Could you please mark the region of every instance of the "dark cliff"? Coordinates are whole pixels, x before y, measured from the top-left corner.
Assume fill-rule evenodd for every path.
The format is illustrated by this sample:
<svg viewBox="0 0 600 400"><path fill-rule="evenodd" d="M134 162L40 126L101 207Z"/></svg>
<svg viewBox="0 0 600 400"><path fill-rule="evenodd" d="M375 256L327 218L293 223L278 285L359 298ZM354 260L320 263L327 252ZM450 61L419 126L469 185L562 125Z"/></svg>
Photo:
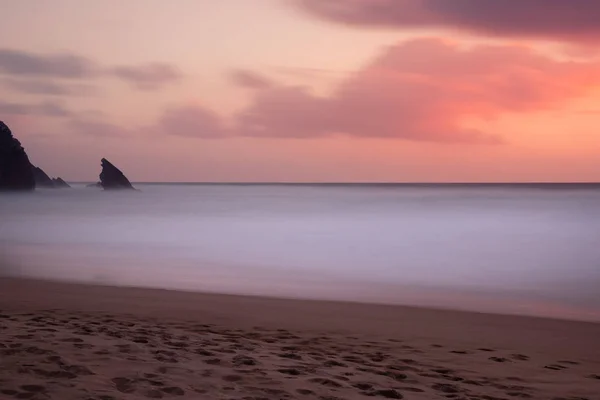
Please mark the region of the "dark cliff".
<svg viewBox="0 0 600 400"><path fill-rule="evenodd" d="M13 135L11 131L5 123L0 120L0 190L35 190L35 179L33 169L28 157L22 145Z"/></svg>

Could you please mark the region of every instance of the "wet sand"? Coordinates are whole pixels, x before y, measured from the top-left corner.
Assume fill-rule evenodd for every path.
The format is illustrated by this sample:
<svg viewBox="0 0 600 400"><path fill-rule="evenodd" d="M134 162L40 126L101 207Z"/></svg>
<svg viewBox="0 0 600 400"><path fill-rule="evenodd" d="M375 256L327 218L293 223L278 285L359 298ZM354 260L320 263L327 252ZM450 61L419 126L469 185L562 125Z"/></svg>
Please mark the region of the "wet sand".
<svg viewBox="0 0 600 400"><path fill-rule="evenodd" d="M277 299L59 283L2 278L0 282L0 399L146 399L151 398L202 399L314 399L322 400L383 398L402 399L600 399L600 324L536 318L435 310L396 306Z"/></svg>

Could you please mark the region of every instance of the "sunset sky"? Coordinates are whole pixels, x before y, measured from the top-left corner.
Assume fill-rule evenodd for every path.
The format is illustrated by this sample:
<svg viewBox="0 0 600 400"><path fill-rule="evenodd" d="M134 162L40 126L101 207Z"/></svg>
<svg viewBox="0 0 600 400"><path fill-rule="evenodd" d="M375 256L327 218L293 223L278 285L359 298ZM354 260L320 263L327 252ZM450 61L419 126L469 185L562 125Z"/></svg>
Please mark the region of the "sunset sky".
<svg viewBox="0 0 600 400"><path fill-rule="evenodd" d="M162 0L0 0L0 117L24 145L33 163L52 175L75 181L96 181L102 156L116 164L134 181L404 182L529 181L600 181L600 0L181 0L170 2Z"/></svg>

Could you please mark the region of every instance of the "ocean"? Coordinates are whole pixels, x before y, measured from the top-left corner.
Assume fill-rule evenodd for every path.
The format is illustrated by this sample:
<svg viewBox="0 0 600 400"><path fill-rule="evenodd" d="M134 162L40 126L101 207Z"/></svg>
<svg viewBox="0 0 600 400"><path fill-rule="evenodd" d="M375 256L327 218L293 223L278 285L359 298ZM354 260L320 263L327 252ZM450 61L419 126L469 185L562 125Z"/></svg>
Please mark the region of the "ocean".
<svg viewBox="0 0 600 400"><path fill-rule="evenodd" d="M372 302L600 321L600 185L586 184L490 185L325 184L135 184L140 191L104 191L78 184L71 189L45 190L19 194L0 193L0 274L103 284L298 298Z"/></svg>

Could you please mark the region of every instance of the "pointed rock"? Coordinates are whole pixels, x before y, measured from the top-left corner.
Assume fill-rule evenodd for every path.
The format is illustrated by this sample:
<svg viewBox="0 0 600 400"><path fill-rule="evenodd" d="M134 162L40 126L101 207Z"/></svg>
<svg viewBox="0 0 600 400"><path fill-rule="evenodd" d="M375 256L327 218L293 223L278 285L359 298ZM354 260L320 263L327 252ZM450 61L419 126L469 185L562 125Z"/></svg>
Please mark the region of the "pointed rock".
<svg viewBox="0 0 600 400"><path fill-rule="evenodd" d="M101 161L102 171L99 176L101 185L105 190L110 189L134 189L130 182L120 170L107 160L103 157Z"/></svg>
<svg viewBox="0 0 600 400"><path fill-rule="evenodd" d="M19 141L13 137L12 132L4 122L0 121L0 190L35 190L35 180L33 170L27 154Z"/></svg>

